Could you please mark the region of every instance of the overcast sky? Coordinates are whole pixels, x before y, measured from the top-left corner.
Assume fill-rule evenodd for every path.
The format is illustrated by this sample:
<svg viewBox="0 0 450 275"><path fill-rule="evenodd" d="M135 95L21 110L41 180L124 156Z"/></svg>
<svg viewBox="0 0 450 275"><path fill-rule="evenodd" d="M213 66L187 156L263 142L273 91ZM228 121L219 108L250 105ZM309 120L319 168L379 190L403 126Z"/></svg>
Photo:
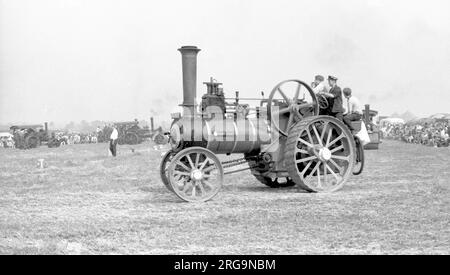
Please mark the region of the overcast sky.
<svg viewBox="0 0 450 275"><path fill-rule="evenodd" d="M341 87L351 87L356 96L384 114L409 110L421 116L450 111L450 20L448 15L450 0L409 1L359 0L270 1L254 0L157 1L71 0L0 0L0 123L16 123L21 122L40 123L47 121L64 122L86 120L104 120L117 121L148 118L154 114L159 120L167 119L182 101L181 58L177 48L183 45L195 45L202 49L198 61L198 97L205 91L202 83L212 76L224 84L224 88L230 98L238 89L242 96L258 96L262 90L269 92L279 81L290 78L298 78L310 83L316 73L337 75Z"/></svg>

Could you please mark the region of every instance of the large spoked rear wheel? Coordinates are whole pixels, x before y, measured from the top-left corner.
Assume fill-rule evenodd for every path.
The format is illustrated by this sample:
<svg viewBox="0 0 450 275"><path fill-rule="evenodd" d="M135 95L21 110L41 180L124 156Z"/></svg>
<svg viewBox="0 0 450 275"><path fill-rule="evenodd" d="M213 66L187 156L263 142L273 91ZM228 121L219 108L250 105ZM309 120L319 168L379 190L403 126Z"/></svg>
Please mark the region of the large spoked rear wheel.
<svg viewBox="0 0 450 275"><path fill-rule="evenodd" d="M353 175L360 175L362 172L364 168L365 159L364 154L364 147L358 137L354 137L355 141L356 154L355 163L353 170Z"/></svg>
<svg viewBox="0 0 450 275"><path fill-rule="evenodd" d="M340 121L335 118L327 116L308 117L307 118L295 124L289 133L285 153L285 163L290 176L297 184L301 188L311 192L332 192L341 188L352 173L355 159L355 148L353 136L346 126Z"/></svg>
<svg viewBox="0 0 450 275"><path fill-rule="evenodd" d="M135 133L130 132L125 135L125 143L131 145L135 145L139 143L139 138L137 134Z"/></svg>
<svg viewBox="0 0 450 275"><path fill-rule="evenodd" d="M204 202L213 198L219 191L223 184L223 168L220 161L214 153L207 149L200 147L192 147L183 150L174 156L168 169L169 175L169 182L174 193L183 200L189 202Z"/></svg>

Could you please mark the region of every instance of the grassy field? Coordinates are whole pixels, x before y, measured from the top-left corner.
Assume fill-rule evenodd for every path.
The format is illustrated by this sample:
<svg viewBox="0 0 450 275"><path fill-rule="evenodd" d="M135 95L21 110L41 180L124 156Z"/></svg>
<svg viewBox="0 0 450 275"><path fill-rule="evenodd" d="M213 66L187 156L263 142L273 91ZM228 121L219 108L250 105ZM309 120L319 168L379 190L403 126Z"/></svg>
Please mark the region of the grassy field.
<svg viewBox="0 0 450 275"><path fill-rule="evenodd" d="M210 202L198 204L184 203L166 189L160 181L158 169L161 153L149 144L119 147L119 156L114 159L107 156L107 144L76 145L53 149L44 147L25 151L9 149L0 150L0 254L118 254L126 253L153 254L216 253L237 254L262 253L286 254L311 253L342 254L382 253L397 254L450 254L450 149L436 148L385 141L379 151L366 151L366 169L362 176L352 177L345 187L334 194L307 194L296 189L270 189L257 182L248 171L226 177L226 184L219 194ZM49 166L42 170L37 168L36 163L42 157Z"/></svg>

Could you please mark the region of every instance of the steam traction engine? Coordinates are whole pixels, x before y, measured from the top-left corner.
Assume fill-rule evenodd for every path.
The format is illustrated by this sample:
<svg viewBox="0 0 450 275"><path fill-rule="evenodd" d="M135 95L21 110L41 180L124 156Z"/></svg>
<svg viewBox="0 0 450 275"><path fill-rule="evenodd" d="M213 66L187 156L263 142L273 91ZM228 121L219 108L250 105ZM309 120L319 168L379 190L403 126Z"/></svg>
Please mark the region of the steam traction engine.
<svg viewBox="0 0 450 275"><path fill-rule="evenodd" d="M56 135L48 130L48 124L46 121L43 125L15 125L10 127L10 130L14 136L14 140L16 148L21 149L30 149L39 147L43 143L47 143L48 148L53 148L61 146L61 141L54 136Z"/></svg>
<svg viewBox="0 0 450 275"><path fill-rule="evenodd" d="M151 131L147 128L140 128L138 120L126 122L118 122L114 123L114 125L118 131L118 143L122 145L124 144L133 145L139 144L143 142L147 138L151 138Z"/></svg>
<svg viewBox="0 0 450 275"><path fill-rule="evenodd" d="M332 117L318 115L320 102L310 87L300 80L286 80L276 85L267 99L251 99L239 98L238 91L233 99L225 98L221 85L213 80L205 83L208 92L203 96L200 108L196 105L196 72L198 48L194 46L184 46L179 49L182 56L183 86L183 113L172 114L173 120L169 136L169 142L172 149L163 157L160 168L161 178L166 187L183 200L191 202L206 201L214 197L223 185L223 175L249 169L258 181L270 187L298 186L303 189L312 192L331 192L340 189L352 173L355 160L355 141L350 131L342 122ZM218 158L216 154L243 154L242 158L223 162ZM240 101L258 100L257 106L250 107ZM223 171L235 166L248 164L248 168Z"/></svg>
<svg viewBox="0 0 450 275"><path fill-rule="evenodd" d="M165 135L164 136L162 128L161 126L156 129L155 130L154 123L154 118L152 117L151 116L150 121L151 129L150 127L151 139L158 145L162 145L167 143L167 139Z"/></svg>

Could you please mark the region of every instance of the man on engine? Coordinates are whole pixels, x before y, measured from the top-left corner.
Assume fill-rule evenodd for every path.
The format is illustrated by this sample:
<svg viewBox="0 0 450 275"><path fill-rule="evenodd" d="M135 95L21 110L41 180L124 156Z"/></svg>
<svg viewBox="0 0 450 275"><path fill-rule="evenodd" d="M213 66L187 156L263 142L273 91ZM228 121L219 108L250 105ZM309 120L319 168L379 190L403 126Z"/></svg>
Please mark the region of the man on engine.
<svg viewBox="0 0 450 275"><path fill-rule="evenodd" d="M356 97L352 95L352 90L349 88L344 88L343 92L344 94L345 100L344 105L345 109L344 114L344 123L348 126L351 131L355 131L351 123L351 121L358 121L362 119L362 108L360 102Z"/></svg>
<svg viewBox="0 0 450 275"><path fill-rule="evenodd" d="M343 114L344 110L342 104L342 93L341 89L337 84L337 78L333 76L329 76L328 81L330 88L329 92L322 91L321 94L327 97L329 104L328 109L325 110L325 113L330 116L333 116L342 121L343 121Z"/></svg>
<svg viewBox="0 0 450 275"><path fill-rule="evenodd" d="M324 81L324 77L321 75L316 75L315 78L314 83L313 81L311 87L312 87L315 94L321 93L324 92L328 92L328 91L325 85Z"/></svg>
<svg viewBox="0 0 450 275"><path fill-rule="evenodd" d="M319 111L319 115L328 115L328 107L326 106L329 106L328 101L324 94L328 93L328 89L324 82L324 77L321 75L316 75L315 78L314 82L312 82L311 86L313 89L313 91L316 95L320 107Z"/></svg>

